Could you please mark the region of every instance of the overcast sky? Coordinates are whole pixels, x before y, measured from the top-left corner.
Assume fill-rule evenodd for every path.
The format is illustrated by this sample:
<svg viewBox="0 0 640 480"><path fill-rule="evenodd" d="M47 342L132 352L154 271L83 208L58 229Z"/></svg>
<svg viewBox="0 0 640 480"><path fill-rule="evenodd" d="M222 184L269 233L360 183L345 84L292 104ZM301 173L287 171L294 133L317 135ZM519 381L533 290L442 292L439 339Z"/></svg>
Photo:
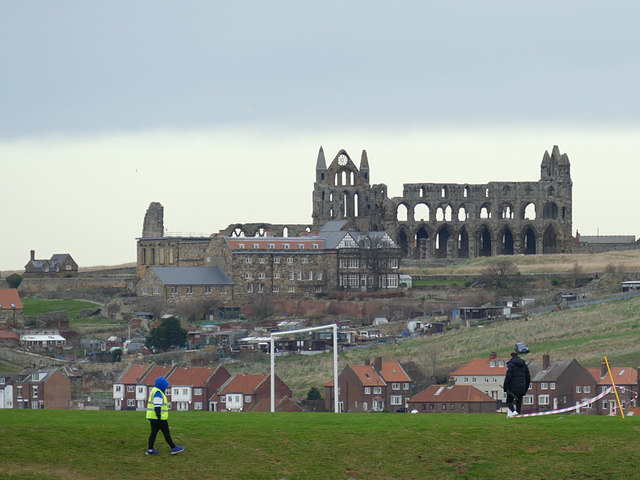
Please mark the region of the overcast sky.
<svg viewBox="0 0 640 480"><path fill-rule="evenodd" d="M514 1L322 1L223 2L207 1L0 1L0 155L3 189L0 270L23 269L33 248L38 259L69 252L81 267L135 261L135 246L149 202L158 201L165 206L165 226L170 232L211 234L235 222L311 223L312 192L318 147L323 146L329 162L342 147L356 160L366 148L371 168L371 183L387 183L390 196L401 196L403 183L430 182L483 183L495 180L538 181L541 156L556 145L570 157L574 187L573 229L583 234L640 234L640 221L635 213L640 152L639 2L539 1L526 6Z"/></svg>

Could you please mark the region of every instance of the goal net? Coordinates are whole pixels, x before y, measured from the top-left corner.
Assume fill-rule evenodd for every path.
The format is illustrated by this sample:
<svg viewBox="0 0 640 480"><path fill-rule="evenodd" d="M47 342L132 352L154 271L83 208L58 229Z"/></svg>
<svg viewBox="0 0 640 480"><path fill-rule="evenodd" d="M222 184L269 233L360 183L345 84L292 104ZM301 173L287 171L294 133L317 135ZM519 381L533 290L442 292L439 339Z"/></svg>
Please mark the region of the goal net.
<svg viewBox="0 0 640 480"><path fill-rule="evenodd" d="M275 338L293 334L297 334L301 333L332 329L333 345L333 352L334 402L334 412L338 412L338 359L337 336L337 324L331 324L322 326L310 327L294 330L278 332L272 332L270 336L270 391L271 395L270 404L270 411L275 412L275 351L274 344Z"/></svg>

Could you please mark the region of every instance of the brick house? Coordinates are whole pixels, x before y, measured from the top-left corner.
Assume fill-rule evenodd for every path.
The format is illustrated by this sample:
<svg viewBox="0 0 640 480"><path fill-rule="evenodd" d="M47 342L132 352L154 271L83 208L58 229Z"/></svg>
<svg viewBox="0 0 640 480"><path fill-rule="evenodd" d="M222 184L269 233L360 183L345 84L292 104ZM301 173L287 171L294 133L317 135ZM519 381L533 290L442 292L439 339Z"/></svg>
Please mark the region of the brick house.
<svg viewBox="0 0 640 480"><path fill-rule="evenodd" d="M249 374L235 375L230 378L222 385L218 391L209 398L209 411L251 411L257 408L264 410L265 401L270 407L271 393L271 376L266 374ZM275 401L281 405L285 404L284 399L292 399L292 390L276 375L274 379L275 395Z"/></svg>
<svg viewBox="0 0 640 480"><path fill-rule="evenodd" d="M69 253L61 254L55 254L49 259L35 259L35 251L31 249L29 262L25 266L25 271L23 275L25 278L44 277L52 276L55 277L69 277L76 276L78 272L78 266Z"/></svg>
<svg viewBox="0 0 640 480"><path fill-rule="evenodd" d="M597 383L591 373L576 360L551 362L548 354L543 354L541 363L533 362L529 367L531 375L531 388L523 398L522 413L543 412L572 406L597 395L596 388ZM593 405L579 410L584 414L597 414L596 409Z"/></svg>
<svg viewBox="0 0 640 480"><path fill-rule="evenodd" d="M69 409L71 401L71 382L59 369L49 369L47 370L37 370L29 373L23 374L14 382L14 408L23 409Z"/></svg>
<svg viewBox="0 0 640 480"><path fill-rule="evenodd" d="M205 410L207 407L207 402L211 395L217 392L220 387L232 376L223 365L221 365L214 369L210 367L199 367L177 368L172 371L167 379L170 383L171 397L171 408L178 411L195 410Z"/></svg>
<svg viewBox="0 0 640 480"><path fill-rule="evenodd" d="M339 389L338 394L338 410L344 412L370 412L381 411L385 409L392 411L401 411L407 408L410 395L410 389L411 379L399 362L395 361L383 361L381 357L376 357L372 364L368 358L363 365L350 365L344 368L338 378ZM333 411L334 385L333 380L325 384L325 399L327 411Z"/></svg>
<svg viewBox="0 0 640 480"><path fill-rule="evenodd" d="M146 398L142 398L142 393L146 394L146 386L140 386L141 390L138 396L137 391L140 380L155 366L152 364L130 364L113 384L113 394L115 410L139 410L146 409Z"/></svg>
<svg viewBox="0 0 640 480"><path fill-rule="evenodd" d="M24 307L22 303L17 289L0 289L0 330L11 330L9 329L24 327Z"/></svg>
<svg viewBox="0 0 640 480"><path fill-rule="evenodd" d="M498 358L496 352L491 352L488 358L481 358L473 359L455 370L450 375L454 380L456 385L471 385L493 398L495 401L504 403L506 400L506 394L502 388L507 369L506 364L508 359L502 358Z"/></svg>
<svg viewBox="0 0 640 480"><path fill-rule="evenodd" d="M452 378L448 385L432 385L409 399L408 403L410 412L427 413L496 413L496 400L476 387L471 385L458 385Z"/></svg>
<svg viewBox="0 0 640 480"><path fill-rule="evenodd" d="M634 392L638 392L638 369L627 367L610 367L612 376L616 386L619 400L625 407L625 415L628 409L633 408L637 406L637 400ZM600 393L612 386L612 380L609 374L606 363L603 361L600 368L590 368L588 369L596 382L596 394ZM615 392L611 392L604 397L595 404L596 413L600 415L609 415L618 414L618 405Z"/></svg>

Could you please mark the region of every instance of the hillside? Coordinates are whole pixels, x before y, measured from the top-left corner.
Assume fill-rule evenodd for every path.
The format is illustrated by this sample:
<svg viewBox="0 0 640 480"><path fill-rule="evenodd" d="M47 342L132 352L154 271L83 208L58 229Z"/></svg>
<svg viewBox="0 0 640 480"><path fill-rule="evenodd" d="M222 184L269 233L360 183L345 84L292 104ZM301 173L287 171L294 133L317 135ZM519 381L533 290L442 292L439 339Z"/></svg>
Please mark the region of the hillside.
<svg viewBox="0 0 640 480"><path fill-rule="evenodd" d="M640 450L637 440L639 417L554 416L511 419L495 414L416 414L241 413L171 412L169 420L174 440L186 448L182 454L171 456L160 434L155 445L161 454L151 457L144 454L149 427L142 412L106 411L2 410L0 414L0 434L12 440L0 443L3 479L97 480L155 478L230 480L347 480L438 479L471 478L476 480L529 479L637 479L636 459Z"/></svg>

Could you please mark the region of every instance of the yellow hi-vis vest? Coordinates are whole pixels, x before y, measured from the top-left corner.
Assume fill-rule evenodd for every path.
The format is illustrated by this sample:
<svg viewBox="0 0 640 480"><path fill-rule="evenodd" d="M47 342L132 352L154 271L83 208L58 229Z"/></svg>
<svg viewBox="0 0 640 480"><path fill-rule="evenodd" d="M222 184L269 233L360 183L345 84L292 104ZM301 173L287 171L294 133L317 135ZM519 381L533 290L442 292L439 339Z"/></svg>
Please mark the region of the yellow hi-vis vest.
<svg viewBox="0 0 640 480"><path fill-rule="evenodd" d="M150 393L147 406L146 418L148 419L157 420L157 416L155 412L154 398L156 392L160 392L162 396L163 402L161 406L161 420L168 420L168 401L167 397L163 391L156 387L153 387Z"/></svg>

